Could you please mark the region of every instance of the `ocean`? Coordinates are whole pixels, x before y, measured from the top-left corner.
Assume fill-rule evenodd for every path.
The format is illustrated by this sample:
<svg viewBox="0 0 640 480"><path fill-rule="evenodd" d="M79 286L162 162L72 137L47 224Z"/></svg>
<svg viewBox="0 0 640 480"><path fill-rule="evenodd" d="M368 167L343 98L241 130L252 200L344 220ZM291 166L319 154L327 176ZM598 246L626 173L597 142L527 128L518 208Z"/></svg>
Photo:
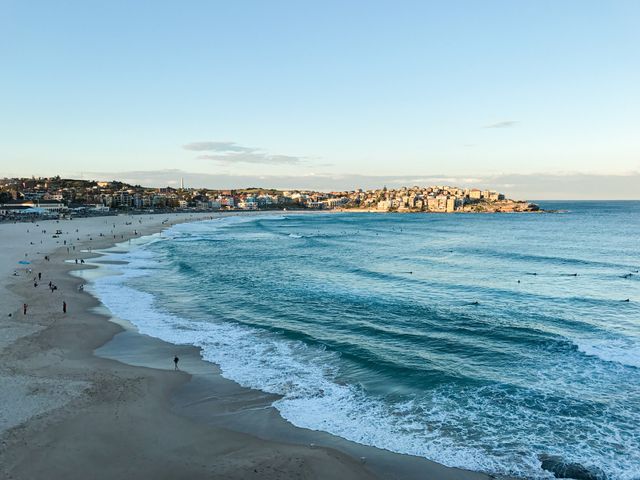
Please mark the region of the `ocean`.
<svg viewBox="0 0 640 480"><path fill-rule="evenodd" d="M640 479L640 202L539 202L542 208L558 210L548 214L392 214L344 213L241 215L172 227L161 235L144 238L133 248L122 245L109 255L126 264L105 266L114 274L100 277L91 288L113 314L131 322L143 333L171 342L200 346L204 359L220 365L224 376L246 386L283 396L273 404L284 418L300 427L325 431L359 443L423 457L454 467L531 478L554 478L541 464L542 455L552 455L582 466L603 479Z"/></svg>

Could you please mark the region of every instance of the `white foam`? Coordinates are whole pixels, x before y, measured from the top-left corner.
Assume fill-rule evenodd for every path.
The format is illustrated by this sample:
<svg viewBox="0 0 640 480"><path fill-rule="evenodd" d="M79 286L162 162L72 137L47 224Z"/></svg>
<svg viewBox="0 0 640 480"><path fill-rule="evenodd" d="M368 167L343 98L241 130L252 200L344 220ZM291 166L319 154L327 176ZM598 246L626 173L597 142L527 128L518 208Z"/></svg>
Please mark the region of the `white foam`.
<svg viewBox="0 0 640 480"><path fill-rule="evenodd" d="M148 274L155 267L149 251L135 250L127 255L128 265L118 265L120 275L99 277L91 288L113 314L132 323L142 333L176 344L187 344L201 347L203 359L219 365L224 376L244 386L284 396L274 404L284 417L297 426L329 432L357 442L398 452L424 456L448 465L480 470L496 471L501 467L490 461L481 450L461 447L445 440L433 431L429 443L422 438L405 435L407 415L396 408L390 409L382 400L366 396L357 386L338 383L336 379L338 371L339 355L319 348L312 348L299 341L286 340L278 335L231 323L190 321L157 309L153 295L128 287L125 281Z"/></svg>
<svg viewBox="0 0 640 480"><path fill-rule="evenodd" d="M491 461L484 452L475 448L466 448L449 441L432 431L428 437L407 435L407 415L396 408L390 409L382 400L368 397L357 387L336 382L339 358L336 354L309 347L301 342L285 340L278 336L240 325L220 323L192 322L163 312L154 307L154 296L125 286L113 277L104 277L97 281L94 290L111 312L135 325L141 333L156 337L175 344L186 344L201 347L204 359L220 366L224 376L244 386L284 396L273 404L287 420L300 427L326 431L360 443L399 452L423 456L451 466L461 466L476 470L499 471L505 467ZM414 419L414 428L418 429L419 419ZM124 277L133 278L129 272ZM137 305L134 312L130 306Z"/></svg>
<svg viewBox="0 0 640 480"><path fill-rule="evenodd" d="M574 342L580 351L587 355L596 357L607 362L615 362L624 365L640 368L640 345L629 339L602 339L587 338L574 340Z"/></svg>

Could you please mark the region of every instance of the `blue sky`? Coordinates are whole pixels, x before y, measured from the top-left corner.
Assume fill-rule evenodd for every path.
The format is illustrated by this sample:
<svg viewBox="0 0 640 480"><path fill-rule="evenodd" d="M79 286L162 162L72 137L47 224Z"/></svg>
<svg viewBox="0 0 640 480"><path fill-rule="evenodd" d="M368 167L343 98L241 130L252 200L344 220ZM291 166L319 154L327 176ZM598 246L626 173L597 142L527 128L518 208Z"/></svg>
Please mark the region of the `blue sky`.
<svg viewBox="0 0 640 480"><path fill-rule="evenodd" d="M321 178L324 189L352 178L431 177L486 180L510 175L637 176L640 168L640 1L414 1L169 1L0 1L0 175L50 175L119 176L144 179L158 178L158 171L178 175L202 174L209 184L232 180L295 183L297 179Z"/></svg>

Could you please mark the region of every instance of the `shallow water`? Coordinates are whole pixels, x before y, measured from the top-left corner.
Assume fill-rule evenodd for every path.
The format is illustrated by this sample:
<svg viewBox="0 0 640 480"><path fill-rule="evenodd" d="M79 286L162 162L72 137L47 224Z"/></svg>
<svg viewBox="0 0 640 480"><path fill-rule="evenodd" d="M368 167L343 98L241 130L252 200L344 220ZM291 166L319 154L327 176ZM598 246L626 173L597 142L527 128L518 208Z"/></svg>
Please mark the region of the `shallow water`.
<svg viewBox="0 0 640 480"><path fill-rule="evenodd" d="M128 264L103 266L121 275L100 277L92 288L113 313L134 323L142 332L173 342L201 346L204 358L220 365L224 375L246 386L284 395L275 405L284 417L296 425L329 432L357 442L428 458L451 466L535 478L553 478L540 467L539 454L553 454L603 472L611 479L640 479L640 202L542 202L542 207L562 209L566 213L459 215L433 214L334 214L233 217L177 226L137 248L112 255Z"/></svg>

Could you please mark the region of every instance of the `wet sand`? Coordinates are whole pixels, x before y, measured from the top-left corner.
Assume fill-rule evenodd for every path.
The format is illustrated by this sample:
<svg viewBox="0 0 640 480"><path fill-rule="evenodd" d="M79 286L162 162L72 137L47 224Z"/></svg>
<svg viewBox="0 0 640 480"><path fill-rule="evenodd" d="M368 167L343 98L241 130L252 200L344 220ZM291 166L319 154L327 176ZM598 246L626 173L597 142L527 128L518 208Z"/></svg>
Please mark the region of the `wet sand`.
<svg viewBox="0 0 640 480"><path fill-rule="evenodd" d="M114 318L89 292L77 290L91 274L70 275L71 271L96 268L90 262L98 250L129 239L160 231L173 223L209 218L213 214L176 214L170 215L102 217L33 224L0 224L0 353L2 361L0 365L0 479L142 478L277 479L360 479L383 478L484 479L486 475L444 467L420 458L400 455L357 444L323 433L298 428L283 420L271 405L275 396L247 389L221 377L216 366L201 360L198 348L175 346L141 334ZM179 355L181 371L173 371L173 355ZM42 278L34 288L34 279L40 271ZM58 287L53 292L47 287L50 281ZM64 232L56 238L52 237L57 228ZM75 265L75 257L88 263ZM28 305L26 316L23 312L23 303ZM22 266L18 261L32 262Z"/></svg>

